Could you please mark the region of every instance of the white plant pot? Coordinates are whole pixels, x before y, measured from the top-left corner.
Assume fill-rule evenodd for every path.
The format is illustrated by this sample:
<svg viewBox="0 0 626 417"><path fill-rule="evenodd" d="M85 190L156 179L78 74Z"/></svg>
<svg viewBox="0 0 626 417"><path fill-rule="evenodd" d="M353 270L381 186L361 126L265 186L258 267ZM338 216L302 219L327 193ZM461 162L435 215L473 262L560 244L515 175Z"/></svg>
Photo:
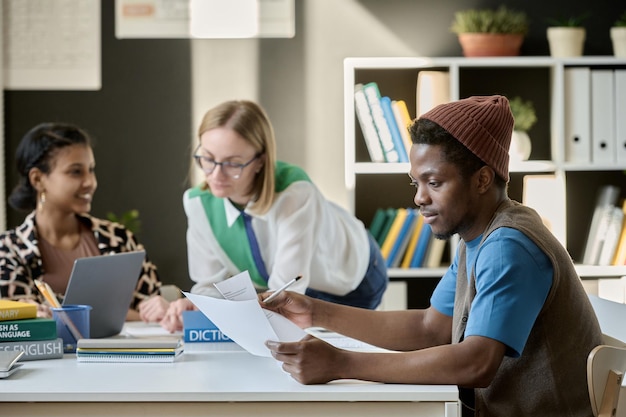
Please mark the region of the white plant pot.
<svg viewBox="0 0 626 417"><path fill-rule="evenodd" d="M523 161L527 160L530 156L532 148L532 144L528 134L524 131L514 130L512 134L511 142L509 152L510 159L513 161Z"/></svg>
<svg viewBox="0 0 626 417"><path fill-rule="evenodd" d="M612 41L614 56L621 58L626 58L626 27L612 27L610 30L610 36Z"/></svg>
<svg viewBox="0 0 626 417"><path fill-rule="evenodd" d="M577 57L582 56L586 33L585 28L579 27L549 27L547 30L547 35L550 51L550 55L553 57Z"/></svg>

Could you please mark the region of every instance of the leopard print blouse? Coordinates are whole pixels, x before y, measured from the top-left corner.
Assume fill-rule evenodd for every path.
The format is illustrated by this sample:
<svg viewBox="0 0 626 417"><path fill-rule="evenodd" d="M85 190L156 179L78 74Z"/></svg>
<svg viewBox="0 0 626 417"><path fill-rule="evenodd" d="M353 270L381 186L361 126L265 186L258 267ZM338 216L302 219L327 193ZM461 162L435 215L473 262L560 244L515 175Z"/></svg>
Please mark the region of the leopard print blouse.
<svg viewBox="0 0 626 417"><path fill-rule="evenodd" d="M6 231L0 235L0 298L13 299L29 299L44 304L44 299L35 288L34 280L42 276L44 272L35 223L35 211L27 216L22 224L16 228ZM77 215L78 219L93 232L101 254L107 254L143 250L143 246L137 242L134 236L130 231L120 224L86 215ZM134 295L132 305L135 309L140 301L154 294L158 294L161 283L155 266L146 256ZM62 300L64 294L56 294Z"/></svg>

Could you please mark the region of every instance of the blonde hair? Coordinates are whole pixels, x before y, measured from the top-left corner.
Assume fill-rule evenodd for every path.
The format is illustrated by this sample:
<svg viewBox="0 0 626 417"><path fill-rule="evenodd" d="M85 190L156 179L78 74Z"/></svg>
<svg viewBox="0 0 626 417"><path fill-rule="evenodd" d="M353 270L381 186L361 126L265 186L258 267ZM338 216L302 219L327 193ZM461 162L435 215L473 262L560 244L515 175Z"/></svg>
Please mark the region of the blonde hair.
<svg viewBox="0 0 626 417"><path fill-rule="evenodd" d="M251 101L243 100L230 100L222 103L212 108L205 113L198 130L198 138L207 131L217 128L223 127L231 129L252 145L257 154L264 157L264 162L261 169L254 179L251 192L255 200L251 208L255 213L264 214L271 208L275 198L275 180L276 146L273 128L268 116L261 106ZM204 182L203 187L209 189L208 183Z"/></svg>

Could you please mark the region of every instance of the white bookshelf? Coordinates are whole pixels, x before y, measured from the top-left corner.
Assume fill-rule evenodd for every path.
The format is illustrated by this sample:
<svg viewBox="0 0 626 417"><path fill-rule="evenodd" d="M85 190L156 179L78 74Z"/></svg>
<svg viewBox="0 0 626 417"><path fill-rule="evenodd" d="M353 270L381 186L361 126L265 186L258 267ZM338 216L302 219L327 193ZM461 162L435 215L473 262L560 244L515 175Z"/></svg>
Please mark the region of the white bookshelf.
<svg viewBox="0 0 626 417"><path fill-rule="evenodd" d="M472 95L501 94L511 97L517 95L533 101L538 112L539 124L531 132L533 151L529 161L511 162L510 169L512 178L510 189L514 188L514 177L521 178L528 174L555 174L564 176L565 195L553 204L566 208L562 214L566 225L562 238L575 261L579 275L584 279L612 278L626 275L626 267L581 265L580 239L586 235L591 218L597 189L608 178L620 178L626 168L626 163L573 163L566 160L565 125L564 70L571 67L586 67L594 69L626 69L626 59L604 56L561 59L548 57L449 58L401 57L345 58L344 64L345 176L345 182L350 194L351 211L368 225L376 208L412 206L413 193L404 179L410 168L408 163L371 163L355 114L354 87L357 83L377 82L383 96L406 100L412 119L415 115L416 87L418 73L423 70L448 70L450 77L450 98L454 100ZM430 269L389 269L390 277L407 279L440 277L446 271L446 267ZM626 180L622 182L622 196L626 189ZM523 191L518 183L517 192ZM585 193L587 198L581 198L581 193ZM513 199L520 201L514 194Z"/></svg>

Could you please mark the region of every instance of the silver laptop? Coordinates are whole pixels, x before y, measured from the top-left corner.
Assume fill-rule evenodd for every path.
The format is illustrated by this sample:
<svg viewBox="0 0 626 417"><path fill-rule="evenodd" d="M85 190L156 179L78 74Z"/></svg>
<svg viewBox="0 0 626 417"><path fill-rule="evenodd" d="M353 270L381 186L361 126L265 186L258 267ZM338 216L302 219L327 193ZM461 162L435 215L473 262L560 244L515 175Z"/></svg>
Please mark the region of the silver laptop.
<svg viewBox="0 0 626 417"><path fill-rule="evenodd" d="M63 305L85 304L93 306L90 315L90 338L100 338L113 336L120 333L123 327L141 271L142 263L145 257L145 251L122 253L82 258L75 261L63 302Z"/></svg>

